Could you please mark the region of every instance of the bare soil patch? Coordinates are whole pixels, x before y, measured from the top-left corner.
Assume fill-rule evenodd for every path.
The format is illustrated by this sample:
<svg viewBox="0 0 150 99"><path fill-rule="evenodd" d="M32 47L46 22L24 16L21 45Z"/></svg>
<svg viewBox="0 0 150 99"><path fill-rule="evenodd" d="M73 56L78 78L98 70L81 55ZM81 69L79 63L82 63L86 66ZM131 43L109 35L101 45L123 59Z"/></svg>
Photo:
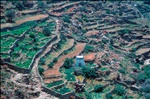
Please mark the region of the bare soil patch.
<svg viewBox="0 0 150 99"><path fill-rule="evenodd" d="M92 53L85 55L84 58L85 61L93 61L96 57L95 58L96 53Z"/></svg>
<svg viewBox="0 0 150 99"><path fill-rule="evenodd" d="M75 50L71 52L66 55L62 56L58 61L53 67L53 69L50 69L44 72L44 76L48 76L53 75L57 76L60 75L59 69L63 64L65 59L68 58L73 58L75 56L79 55L84 48L86 44L87 43L80 43L76 45L75 48L77 50Z"/></svg>
<svg viewBox="0 0 150 99"><path fill-rule="evenodd" d="M40 14L42 15L37 15L24 18L25 19L17 20L16 23L17 25L30 21L34 21L43 19L48 17L48 15L46 14Z"/></svg>

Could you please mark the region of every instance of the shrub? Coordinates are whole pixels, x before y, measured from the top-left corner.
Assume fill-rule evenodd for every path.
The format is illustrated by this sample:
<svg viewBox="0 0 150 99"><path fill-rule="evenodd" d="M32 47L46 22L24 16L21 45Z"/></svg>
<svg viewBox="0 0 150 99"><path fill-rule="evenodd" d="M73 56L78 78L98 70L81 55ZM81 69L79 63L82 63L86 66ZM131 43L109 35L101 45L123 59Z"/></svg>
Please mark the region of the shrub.
<svg viewBox="0 0 150 99"><path fill-rule="evenodd" d="M150 93L148 93L144 95L145 97L145 99L150 99Z"/></svg>
<svg viewBox="0 0 150 99"><path fill-rule="evenodd" d="M66 50L64 51L64 55L68 54L68 52L70 51Z"/></svg>
<svg viewBox="0 0 150 99"><path fill-rule="evenodd" d="M40 64L43 65L45 65L46 60L45 59L43 56L40 60Z"/></svg>
<svg viewBox="0 0 150 99"><path fill-rule="evenodd" d="M121 85L119 84L117 84L114 89L114 91L116 94L121 96L125 94L126 92L125 88Z"/></svg>
<svg viewBox="0 0 150 99"><path fill-rule="evenodd" d="M107 95L106 93L106 97L105 95L106 99L113 99L112 94L108 93Z"/></svg>
<svg viewBox="0 0 150 99"><path fill-rule="evenodd" d="M52 62L48 64L48 67L51 68L54 66L54 62L53 64Z"/></svg>
<svg viewBox="0 0 150 99"><path fill-rule="evenodd" d="M98 76L95 70L95 69L87 67L83 67L82 70L83 76L87 78L96 78Z"/></svg>
<svg viewBox="0 0 150 99"><path fill-rule="evenodd" d="M63 17L63 21L68 23L72 21L70 21L70 16L66 15Z"/></svg>
<svg viewBox="0 0 150 99"><path fill-rule="evenodd" d="M118 70L120 73L125 74L127 72L122 68Z"/></svg>
<svg viewBox="0 0 150 99"><path fill-rule="evenodd" d="M136 54L134 53L129 53L127 56L130 58L136 58Z"/></svg>
<svg viewBox="0 0 150 99"><path fill-rule="evenodd" d="M45 70L41 67L38 67L39 74L42 75L44 71Z"/></svg>
<svg viewBox="0 0 150 99"><path fill-rule="evenodd" d="M145 73L140 73L138 74L136 79L138 80L136 81L143 82L146 80L147 76L146 77Z"/></svg>
<svg viewBox="0 0 150 99"><path fill-rule="evenodd" d="M15 11L14 10L10 10L6 12L6 17L9 19L6 21L10 22L14 22L12 21L14 17L15 19Z"/></svg>
<svg viewBox="0 0 150 99"><path fill-rule="evenodd" d="M94 47L90 45L86 45L84 49L84 52L87 53L91 51L93 51Z"/></svg>
<svg viewBox="0 0 150 99"><path fill-rule="evenodd" d="M38 1L38 8L39 8L43 10L45 9L46 4L42 1Z"/></svg>
<svg viewBox="0 0 150 99"><path fill-rule="evenodd" d="M66 58L63 65L64 68L70 68L74 62L72 58Z"/></svg>
<svg viewBox="0 0 150 99"><path fill-rule="evenodd" d="M18 10L22 10L25 9L24 5L20 2L16 2L16 4L15 5Z"/></svg>
<svg viewBox="0 0 150 99"><path fill-rule="evenodd" d="M29 36L30 38L34 38L36 36L34 34L30 34Z"/></svg>
<svg viewBox="0 0 150 99"><path fill-rule="evenodd" d="M94 87L94 91L97 92L101 92L104 88L105 87L101 85L97 85Z"/></svg>
<svg viewBox="0 0 150 99"><path fill-rule="evenodd" d="M51 32L51 31L48 27L44 27L43 32L44 35L49 36L50 36Z"/></svg>
<svg viewBox="0 0 150 99"><path fill-rule="evenodd" d="M144 92L146 93L150 93L150 79L146 79L144 83L142 85L140 89Z"/></svg>
<svg viewBox="0 0 150 99"><path fill-rule="evenodd" d="M56 63L58 60L58 58L54 58L53 61L53 63Z"/></svg>

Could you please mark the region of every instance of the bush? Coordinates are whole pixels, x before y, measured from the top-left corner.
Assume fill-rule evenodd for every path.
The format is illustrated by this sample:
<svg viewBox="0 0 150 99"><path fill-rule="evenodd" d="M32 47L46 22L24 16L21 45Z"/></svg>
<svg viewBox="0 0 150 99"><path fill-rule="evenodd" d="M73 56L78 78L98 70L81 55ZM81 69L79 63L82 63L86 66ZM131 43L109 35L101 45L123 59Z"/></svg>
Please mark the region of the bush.
<svg viewBox="0 0 150 99"><path fill-rule="evenodd" d="M142 85L140 89L144 92L146 93L150 93L150 79L146 79L144 83Z"/></svg>
<svg viewBox="0 0 150 99"><path fill-rule="evenodd" d="M30 34L29 36L30 38L34 38L36 36L34 34Z"/></svg>
<svg viewBox="0 0 150 99"><path fill-rule="evenodd" d="M53 64L52 62L48 64L48 67L51 68L54 66L54 62Z"/></svg>
<svg viewBox="0 0 150 99"><path fill-rule="evenodd" d="M95 69L87 67L83 67L82 70L83 76L87 78L96 78L98 75L95 70Z"/></svg>
<svg viewBox="0 0 150 99"><path fill-rule="evenodd" d="M20 2L16 2L16 4L15 5L18 10L24 10L25 9L24 5Z"/></svg>
<svg viewBox="0 0 150 99"><path fill-rule="evenodd" d="M102 92L104 88L105 87L101 85L97 85L94 87L94 91L97 92Z"/></svg>
<svg viewBox="0 0 150 99"><path fill-rule="evenodd" d="M122 86L123 85L117 84L114 89L114 91L116 94L121 96L125 94L126 93L126 89Z"/></svg>
<svg viewBox="0 0 150 99"><path fill-rule="evenodd" d="M38 1L38 8L39 8L43 10L45 9L46 4L42 1Z"/></svg>
<svg viewBox="0 0 150 99"><path fill-rule="evenodd" d="M108 93L107 95L106 93L106 97L105 95L106 99L113 99L112 94Z"/></svg>
<svg viewBox="0 0 150 99"><path fill-rule="evenodd" d="M51 31L48 27L44 27L43 32L44 35L49 36L50 36L51 32Z"/></svg>
<svg viewBox="0 0 150 99"><path fill-rule="evenodd" d="M146 77L145 73L140 73L138 74L136 79L138 80L136 81L143 82L146 80L147 76Z"/></svg>
<svg viewBox="0 0 150 99"><path fill-rule="evenodd" d="M150 99L150 93L148 93L144 95L145 97L145 99Z"/></svg>
<svg viewBox="0 0 150 99"><path fill-rule="evenodd" d="M38 67L39 74L42 75L43 75L44 69L42 67Z"/></svg>
<svg viewBox="0 0 150 99"><path fill-rule="evenodd" d="M46 60L45 59L43 56L40 60L40 64L43 65L45 65Z"/></svg>
<svg viewBox="0 0 150 99"><path fill-rule="evenodd" d="M64 68L70 68L74 62L72 58L66 58L63 65Z"/></svg>
<svg viewBox="0 0 150 99"><path fill-rule="evenodd" d="M72 21L70 21L70 16L66 15L63 17L63 21L68 23Z"/></svg>
<svg viewBox="0 0 150 99"><path fill-rule="evenodd" d="M14 17L15 19L15 11L14 10L11 10L7 11L5 16L9 19L6 21L10 22L14 22L12 21Z"/></svg>
<svg viewBox="0 0 150 99"><path fill-rule="evenodd" d="M91 51L93 51L94 47L90 45L86 45L84 49L84 52L87 53Z"/></svg>
<svg viewBox="0 0 150 99"><path fill-rule="evenodd" d="M58 58L54 58L53 61L53 63L56 63L58 60Z"/></svg>
<svg viewBox="0 0 150 99"><path fill-rule="evenodd" d="M64 51L64 55L68 54L68 52L70 51L66 50Z"/></svg>

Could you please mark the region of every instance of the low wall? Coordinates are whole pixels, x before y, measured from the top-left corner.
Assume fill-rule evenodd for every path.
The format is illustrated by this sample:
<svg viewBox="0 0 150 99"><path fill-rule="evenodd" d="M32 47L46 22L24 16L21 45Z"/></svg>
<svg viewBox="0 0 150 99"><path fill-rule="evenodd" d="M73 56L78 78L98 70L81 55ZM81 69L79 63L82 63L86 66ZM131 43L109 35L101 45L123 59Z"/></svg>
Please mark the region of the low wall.
<svg viewBox="0 0 150 99"><path fill-rule="evenodd" d="M30 73L30 70L28 69L18 67L7 62L3 62L3 64L7 65L10 69L17 71L17 72L26 74Z"/></svg>
<svg viewBox="0 0 150 99"><path fill-rule="evenodd" d="M43 86L42 89L44 90L41 90L52 95L59 98L60 99L69 99L71 95L72 96L75 96L76 98L74 99L84 99L74 95L76 94L74 92L70 92L65 94L61 94L52 90L53 89L49 89Z"/></svg>
<svg viewBox="0 0 150 99"><path fill-rule="evenodd" d="M36 54L35 55L33 58L33 59L29 67L30 72L31 71L35 62L37 57L38 57L42 54L43 50L45 50L48 45L57 39L57 36L54 37L43 46L40 51Z"/></svg>

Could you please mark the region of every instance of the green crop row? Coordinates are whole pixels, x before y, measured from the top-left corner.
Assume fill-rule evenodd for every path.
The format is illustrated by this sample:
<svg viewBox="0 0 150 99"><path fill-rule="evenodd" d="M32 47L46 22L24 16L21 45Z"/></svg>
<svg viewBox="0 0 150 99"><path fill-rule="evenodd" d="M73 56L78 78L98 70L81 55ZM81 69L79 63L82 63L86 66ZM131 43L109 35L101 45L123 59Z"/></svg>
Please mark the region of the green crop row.
<svg viewBox="0 0 150 99"><path fill-rule="evenodd" d="M59 85L64 83L62 80L60 81L58 81L47 84L46 87L51 88L51 87Z"/></svg>

